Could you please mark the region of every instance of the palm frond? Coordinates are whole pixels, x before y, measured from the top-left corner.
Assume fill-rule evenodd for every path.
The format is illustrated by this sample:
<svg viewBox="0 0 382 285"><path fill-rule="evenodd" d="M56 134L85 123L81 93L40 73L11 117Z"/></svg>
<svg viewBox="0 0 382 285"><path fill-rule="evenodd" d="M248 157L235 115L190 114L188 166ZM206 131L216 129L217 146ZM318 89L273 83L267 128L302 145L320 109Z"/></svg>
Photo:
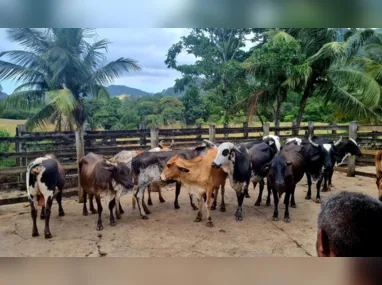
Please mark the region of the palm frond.
<svg viewBox="0 0 382 285"><path fill-rule="evenodd" d="M15 92L0 101L0 110L11 109L26 109L26 110L38 107L41 107L44 101L44 95L45 95L44 91L40 90L29 90L27 91L23 91Z"/></svg>
<svg viewBox="0 0 382 285"><path fill-rule="evenodd" d="M361 57L353 57L351 61L349 62L349 66L354 69L367 73L378 81L382 81L382 64L380 64L374 61L367 58Z"/></svg>
<svg viewBox="0 0 382 285"><path fill-rule="evenodd" d="M43 129L44 130L50 122L51 121L51 117L56 111L52 104L48 104L43 108L35 115L27 120L26 125L25 123L26 128L28 131L32 131L37 128Z"/></svg>
<svg viewBox="0 0 382 285"><path fill-rule="evenodd" d="M28 83L24 83L15 88L14 92L12 93L17 93L21 91L26 91L41 90L41 91L46 89L47 87L46 83L44 82L26 82Z"/></svg>
<svg viewBox="0 0 382 285"><path fill-rule="evenodd" d="M83 60L84 63L94 69L95 69L101 64L105 57L104 53L100 51L102 51L107 52L108 48L109 41L105 39L103 39L92 44L92 45L88 44L87 46L87 50Z"/></svg>
<svg viewBox="0 0 382 285"><path fill-rule="evenodd" d="M24 28L12 28L7 30L8 37L12 42L16 42L23 46L28 50L33 51L40 53L44 52L49 46L47 39L47 30L40 29Z"/></svg>
<svg viewBox="0 0 382 285"><path fill-rule="evenodd" d="M78 102L69 89L59 89L61 90L48 91L46 94L48 104L52 106L55 110L59 111L62 114L69 117L78 106Z"/></svg>
<svg viewBox="0 0 382 285"><path fill-rule="evenodd" d="M379 41L378 37L376 34L375 30L371 29L360 29L353 33L353 35L348 38L346 42L349 50L349 54L351 55L355 55L361 46L368 42L369 41L375 41L375 40Z"/></svg>
<svg viewBox="0 0 382 285"><path fill-rule="evenodd" d="M266 89L259 89L255 91L249 96L247 104L248 108L247 109L247 120L249 121L253 116L256 113L258 104L261 98L262 97L267 95L268 94L268 90Z"/></svg>
<svg viewBox="0 0 382 285"><path fill-rule="evenodd" d="M348 56L347 46L346 43L342 42L332 42L325 44L317 53L307 59L308 63L311 65L318 61L323 61L321 60L327 59L331 61L329 62L333 62L345 60Z"/></svg>
<svg viewBox="0 0 382 285"><path fill-rule="evenodd" d="M312 69L308 64L306 61L304 64L293 66L287 75L287 79L282 83L282 86L286 86L293 90L306 88L305 87L307 83L312 74Z"/></svg>
<svg viewBox="0 0 382 285"><path fill-rule="evenodd" d="M5 80L12 79L16 81L23 82L31 82L38 81L40 82L44 80L44 75L38 71L34 69L27 67L0 60L0 80Z"/></svg>
<svg viewBox="0 0 382 285"><path fill-rule="evenodd" d="M120 76L125 72L135 71L139 71L140 68L136 61L128 58L120 58L110 62L106 65L102 67L95 72L94 73L89 80L89 84L90 83L102 85L106 85L113 81L116 78Z"/></svg>
<svg viewBox="0 0 382 285"><path fill-rule="evenodd" d="M33 68L37 66L41 63L41 57L32 52L23 50L10 50L12 51L8 51L0 52L0 57L7 57L15 64L26 67Z"/></svg>
<svg viewBox="0 0 382 285"><path fill-rule="evenodd" d="M267 38L274 43L287 42L287 43L291 42L296 41L296 39L285 31L279 30L270 29L264 33Z"/></svg>

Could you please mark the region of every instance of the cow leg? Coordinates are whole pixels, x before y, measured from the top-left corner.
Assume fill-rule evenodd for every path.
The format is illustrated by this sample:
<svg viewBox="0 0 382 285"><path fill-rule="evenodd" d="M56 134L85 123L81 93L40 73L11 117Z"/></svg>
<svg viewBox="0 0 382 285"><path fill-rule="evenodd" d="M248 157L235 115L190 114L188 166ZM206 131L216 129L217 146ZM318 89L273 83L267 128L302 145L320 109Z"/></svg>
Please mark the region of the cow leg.
<svg viewBox="0 0 382 285"><path fill-rule="evenodd" d="M151 198L151 189L150 184L147 189L148 191L148 205L151 205L149 206L153 205Z"/></svg>
<svg viewBox="0 0 382 285"><path fill-rule="evenodd" d="M246 187L245 191L244 189L245 197L246 198L250 198L249 191L249 187Z"/></svg>
<svg viewBox="0 0 382 285"><path fill-rule="evenodd" d="M245 191L238 191L236 192L237 196L238 205L237 210L235 214L237 222L238 221L242 221L243 218L242 205L245 195Z"/></svg>
<svg viewBox="0 0 382 285"><path fill-rule="evenodd" d="M278 205L279 201L278 192L277 190L273 188L272 190L274 201L274 211L272 219L274 221L278 221Z"/></svg>
<svg viewBox="0 0 382 285"><path fill-rule="evenodd" d="M144 194L143 192L142 201L142 206L145 211L147 215L151 214L151 212L147 206L144 200Z"/></svg>
<svg viewBox="0 0 382 285"><path fill-rule="evenodd" d="M86 216L88 215L87 204L87 193L84 189L83 194L83 215Z"/></svg>
<svg viewBox="0 0 382 285"><path fill-rule="evenodd" d="M306 173L307 180L308 186L308 191L305 198L306 200L310 200L311 198L311 188L312 182L310 174Z"/></svg>
<svg viewBox="0 0 382 285"><path fill-rule="evenodd" d="M216 210L217 204L217 199L218 195L219 187L216 187L213 189L214 193L214 198L213 202L211 206L211 210Z"/></svg>
<svg viewBox="0 0 382 285"><path fill-rule="evenodd" d="M176 182L176 189L175 194L174 207L175 209L179 209L180 208L178 200L178 198L180 194L181 184L178 182Z"/></svg>
<svg viewBox="0 0 382 285"><path fill-rule="evenodd" d="M144 219L148 219L148 217L143 206L144 202L143 199L143 195L144 191L147 186L148 185L144 185L140 186L137 186L137 189L135 194L134 194L138 207L140 214L143 220Z"/></svg>
<svg viewBox="0 0 382 285"><path fill-rule="evenodd" d="M97 211L94 207L93 200L94 198L94 194L90 194L89 197L90 210L92 214L97 214ZM97 207L98 209L98 204Z"/></svg>
<svg viewBox="0 0 382 285"><path fill-rule="evenodd" d="M162 195L161 190L161 188L162 187L158 186L158 191L159 199L160 203L164 203L165 201L165 200Z"/></svg>
<svg viewBox="0 0 382 285"><path fill-rule="evenodd" d="M324 171L323 178L324 182L323 189L320 191L324 192L328 192L328 188L327 184L328 180L328 171L326 168Z"/></svg>
<svg viewBox="0 0 382 285"><path fill-rule="evenodd" d="M332 177L334 172L334 168L330 168L330 170L328 172L328 190L331 191L331 187L334 187L332 183Z"/></svg>
<svg viewBox="0 0 382 285"><path fill-rule="evenodd" d="M65 216L65 213L62 206L62 190L61 190L57 193L56 198L56 200L58 204L59 209L58 210L59 216Z"/></svg>
<svg viewBox="0 0 382 285"><path fill-rule="evenodd" d="M37 221L36 223L37 217L37 209L38 203L37 196L36 194L33 198L33 201L30 201L31 212L32 222L33 220L32 237L40 236L39 235L37 227Z"/></svg>
<svg viewBox="0 0 382 285"><path fill-rule="evenodd" d="M123 211L120 201L119 204L119 208L120 214L124 214L124 209Z"/></svg>
<svg viewBox="0 0 382 285"><path fill-rule="evenodd" d="M270 206L271 204L271 197L270 199L271 194L271 190L268 184L267 185L267 193L268 191L267 195L266 206ZM262 181L263 186L261 187L264 187L265 181L264 183L264 178Z"/></svg>
<svg viewBox="0 0 382 285"><path fill-rule="evenodd" d="M110 225L112 226L116 226L116 222L114 216L113 210L115 205L116 205L116 198L112 199L109 203L110 217ZM118 208L117 206L116 208Z"/></svg>
<svg viewBox="0 0 382 285"><path fill-rule="evenodd" d="M261 180L260 179L259 192L258 198L255 204L255 206L260 206L262 199L262 195L264 187L264 182ZM257 183L255 185L255 182L253 182L254 186L254 188Z"/></svg>
<svg viewBox="0 0 382 285"><path fill-rule="evenodd" d="M203 198L201 193L199 193L197 199L198 204L199 208L198 214L197 215L194 221L195 222L201 222L202 220L202 210Z"/></svg>
<svg viewBox="0 0 382 285"><path fill-rule="evenodd" d="M121 219L120 204L120 200L122 192L122 188L120 187L115 188L117 189L115 196L115 211L116 217L117 219ZM110 207L110 204L109 205Z"/></svg>
<svg viewBox="0 0 382 285"><path fill-rule="evenodd" d="M51 212L51 208L53 200L53 198L52 196L48 196L45 200L46 200L45 203L46 204L45 209L45 227L44 232L46 240L47 239L52 237L52 234L51 234L49 225ZM52 192L53 194L53 191Z"/></svg>
<svg viewBox="0 0 382 285"><path fill-rule="evenodd" d="M206 195L207 193L207 198L205 203L207 214L207 226L209 227L213 227L213 223L212 221L210 208L211 204L212 189L208 189Z"/></svg>
<svg viewBox="0 0 382 285"><path fill-rule="evenodd" d="M193 210L198 210L198 208L193 202L193 194L189 193L190 204Z"/></svg>
<svg viewBox="0 0 382 285"><path fill-rule="evenodd" d="M289 201L291 194L290 192L286 192L285 195L286 200L285 203L285 209L284 218L284 222L288 223L290 222L289 213ZM293 188L292 193L294 190ZM295 189L295 186L294 187Z"/></svg>
<svg viewBox="0 0 382 285"><path fill-rule="evenodd" d="M226 211L225 204L224 196L225 194L225 184L222 184L221 187L221 197L220 212L224 212Z"/></svg>
<svg viewBox="0 0 382 285"><path fill-rule="evenodd" d="M41 213L40 214L40 218L41 220L45 220L45 206L42 206Z"/></svg>
<svg viewBox="0 0 382 285"><path fill-rule="evenodd" d="M295 197L295 187L294 187L291 194L291 204L289 205L293 208L296 208Z"/></svg>
<svg viewBox="0 0 382 285"><path fill-rule="evenodd" d="M103 208L102 207L100 196L97 194L96 193L95 197L97 205L98 214L97 227L97 231L99 231L103 230L102 219L101 220Z"/></svg>
<svg viewBox="0 0 382 285"><path fill-rule="evenodd" d="M317 193L316 198L316 203L320 203L321 202L320 193L320 189L323 178L323 176L321 176L318 180L316 184Z"/></svg>

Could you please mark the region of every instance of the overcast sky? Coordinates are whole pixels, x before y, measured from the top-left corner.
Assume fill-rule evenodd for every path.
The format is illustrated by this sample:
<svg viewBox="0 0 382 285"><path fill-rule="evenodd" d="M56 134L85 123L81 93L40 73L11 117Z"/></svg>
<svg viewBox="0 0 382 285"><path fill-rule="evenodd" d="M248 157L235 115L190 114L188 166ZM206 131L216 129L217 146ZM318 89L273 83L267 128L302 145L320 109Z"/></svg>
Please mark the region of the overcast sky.
<svg viewBox="0 0 382 285"><path fill-rule="evenodd" d="M108 61L116 59L120 57L128 57L137 60L142 69L138 72L127 73L122 77L118 78L113 84L118 84L140 89L149 92L159 92L166 88L174 86L174 79L181 77L180 73L172 69L168 69L164 63L167 52L171 45L179 41L181 36L188 34L188 29L145 28L139 29L120 28L116 29L96 29L100 39L105 38L111 42L107 56ZM21 48L8 40L6 36L6 29L0 29L0 51L2 51ZM2 81L1 84L5 93L12 93L17 84L11 81ZM178 59L178 63L192 63L195 59L192 55L181 54Z"/></svg>

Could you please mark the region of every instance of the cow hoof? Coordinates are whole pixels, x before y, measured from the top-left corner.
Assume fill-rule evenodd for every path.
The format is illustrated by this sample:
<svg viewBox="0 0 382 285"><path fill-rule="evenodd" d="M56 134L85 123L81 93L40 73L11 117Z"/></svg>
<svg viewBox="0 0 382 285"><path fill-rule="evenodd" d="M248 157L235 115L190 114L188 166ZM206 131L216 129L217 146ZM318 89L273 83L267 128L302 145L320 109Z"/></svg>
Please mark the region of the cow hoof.
<svg viewBox="0 0 382 285"><path fill-rule="evenodd" d="M278 221L278 217L272 217L272 221Z"/></svg>
<svg viewBox="0 0 382 285"><path fill-rule="evenodd" d="M62 212L59 212L59 215L60 217L65 216L65 212L64 211L60 211Z"/></svg>
<svg viewBox="0 0 382 285"><path fill-rule="evenodd" d="M213 222L212 221L208 221L207 223L207 227L213 227Z"/></svg>
<svg viewBox="0 0 382 285"><path fill-rule="evenodd" d="M45 219L45 215L40 215L40 219L43 220Z"/></svg>
<svg viewBox="0 0 382 285"><path fill-rule="evenodd" d="M159 199L160 203L165 203L166 201L162 198Z"/></svg>
<svg viewBox="0 0 382 285"><path fill-rule="evenodd" d="M151 200L149 200L148 203L149 206L152 206L153 204Z"/></svg>
<svg viewBox="0 0 382 285"><path fill-rule="evenodd" d="M50 233L45 233L45 239L49 239L52 238L52 234Z"/></svg>
<svg viewBox="0 0 382 285"><path fill-rule="evenodd" d="M103 229L103 225L97 225L97 231L102 231Z"/></svg>
<svg viewBox="0 0 382 285"><path fill-rule="evenodd" d="M268 207L271 206L271 202L269 201L267 202L266 203L267 208Z"/></svg>
<svg viewBox="0 0 382 285"><path fill-rule="evenodd" d="M180 209L180 206L178 204L174 204L174 208L176 209Z"/></svg>
<svg viewBox="0 0 382 285"><path fill-rule="evenodd" d="M94 209L90 211L92 212L90 213L94 214L98 214L98 211Z"/></svg>
<svg viewBox="0 0 382 285"><path fill-rule="evenodd" d="M213 204L210 209L212 210L216 210L216 205Z"/></svg>
<svg viewBox="0 0 382 285"><path fill-rule="evenodd" d="M287 223L291 222L290 221L290 219L288 218L284 218L284 222Z"/></svg>
<svg viewBox="0 0 382 285"><path fill-rule="evenodd" d="M297 208L296 205L297 204L291 204L292 209L293 208Z"/></svg>
<svg viewBox="0 0 382 285"><path fill-rule="evenodd" d="M317 198L315 202L317 203L321 203L321 202L320 198Z"/></svg>
<svg viewBox="0 0 382 285"><path fill-rule="evenodd" d="M147 220L150 218L146 215L144 215L143 214L142 219Z"/></svg>
<svg viewBox="0 0 382 285"><path fill-rule="evenodd" d="M201 222L202 220L202 218L198 216L198 217L195 218L194 222Z"/></svg>
<svg viewBox="0 0 382 285"><path fill-rule="evenodd" d="M123 212L122 208L120 208L120 214L124 214L124 210Z"/></svg>
<svg viewBox="0 0 382 285"><path fill-rule="evenodd" d="M260 206L261 202L259 201L255 201L257 202L253 205L256 206Z"/></svg>
<svg viewBox="0 0 382 285"><path fill-rule="evenodd" d="M309 196L308 194L305 198L306 200L310 200L311 198L310 194Z"/></svg>
<svg viewBox="0 0 382 285"><path fill-rule="evenodd" d="M242 221L243 219L243 217L241 216L237 216L236 219L236 221Z"/></svg>
<svg viewBox="0 0 382 285"><path fill-rule="evenodd" d="M116 226L116 222L115 221L111 221L110 224L110 226L115 227Z"/></svg>
<svg viewBox="0 0 382 285"><path fill-rule="evenodd" d="M88 212L87 211L85 212L84 210L83 215L84 216L88 216Z"/></svg>
<svg viewBox="0 0 382 285"><path fill-rule="evenodd" d="M146 210L146 214L149 215L151 214L151 211L150 210Z"/></svg>
<svg viewBox="0 0 382 285"><path fill-rule="evenodd" d="M199 210L197 209L199 208L194 205L192 205L192 207L194 211Z"/></svg>
<svg viewBox="0 0 382 285"><path fill-rule="evenodd" d="M323 192L328 192L328 188L324 188L320 191Z"/></svg>
<svg viewBox="0 0 382 285"><path fill-rule="evenodd" d="M245 195L246 198L250 198L251 197L247 192Z"/></svg>
<svg viewBox="0 0 382 285"><path fill-rule="evenodd" d="M226 211L225 207L221 207L220 210L220 212L225 212Z"/></svg>
<svg viewBox="0 0 382 285"><path fill-rule="evenodd" d="M116 217L118 220L121 219L121 215L116 215Z"/></svg>
<svg viewBox="0 0 382 285"><path fill-rule="evenodd" d="M33 232L32 235L32 237L36 237L40 235L39 234L38 232Z"/></svg>

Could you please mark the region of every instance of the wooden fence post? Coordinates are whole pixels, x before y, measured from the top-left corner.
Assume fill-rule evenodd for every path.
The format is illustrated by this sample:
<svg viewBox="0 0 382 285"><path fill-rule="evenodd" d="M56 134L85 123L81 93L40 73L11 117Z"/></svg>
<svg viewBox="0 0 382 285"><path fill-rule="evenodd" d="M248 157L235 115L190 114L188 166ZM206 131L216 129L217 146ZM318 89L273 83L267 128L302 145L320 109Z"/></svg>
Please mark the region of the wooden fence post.
<svg viewBox="0 0 382 285"><path fill-rule="evenodd" d="M84 143L84 126L82 126L77 130L75 132L76 149L77 159L77 163L78 173L79 175L79 163L81 159L85 154ZM78 175L78 190L79 203L83 203L83 190L80 185L80 180Z"/></svg>
<svg viewBox="0 0 382 285"><path fill-rule="evenodd" d="M263 136L265 136L269 135L269 132L270 124L271 123L267 122L265 124L264 122L263 129Z"/></svg>
<svg viewBox="0 0 382 285"><path fill-rule="evenodd" d="M141 134L140 139L140 146L146 146L146 134L144 133L145 134ZM146 126L145 123L141 122L143 123L140 123L139 128L139 130L146 130Z"/></svg>
<svg viewBox="0 0 382 285"><path fill-rule="evenodd" d="M228 139L228 133L224 132L224 139ZM224 123L223 127L226 129L227 127L228 129L228 123Z"/></svg>
<svg viewBox="0 0 382 285"><path fill-rule="evenodd" d="M154 148L159 146L159 129L157 128L152 128L151 127L150 132L151 148Z"/></svg>
<svg viewBox="0 0 382 285"><path fill-rule="evenodd" d="M299 129L297 129L297 125L296 120L293 120L292 123L292 136L298 136L299 132Z"/></svg>
<svg viewBox="0 0 382 285"><path fill-rule="evenodd" d="M25 125L17 125L16 130L16 137L22 137L22 133L26 131ZM27 164L26 158L16 158L16 165L19 166L26 166ZM23 145L23 143L21 142L16 142L16 152L19 153L24 152ZM20 173L19 176L19 182L23 182L25 177L25 175L24 173Z"/></svg>
<svg viewBox="0 0 382 285"><path fill-rule="evenodd" d="M243 122L243 134L244 132L243 137L244 139L248 139L248 122Z"/></svg>
<svg viewBox="0 0 382 285"><path fill-rule="evenodd" d="M313 121L309 121L308 124L308 134L307 132L308 137L313 137L314 135L314 123Z"/></svg>
<svg viewBox="0 0 382 285"><path fill-rule="evenodd" d="M209 139L211 142L215 142L215 133L216 135L215 125L209 125Z"/></svg>
<svg viewBox="0 0 382 285"><path fill-rule="evenodd" d="M347 175L349 177L353 177L355 176L356 162L356 157L352 155L348 157L348 161L347 166L348 164ZM356 121L352 121L349 125L349 138L350 138L356 141L357 138L358 124Z"/></svg>
<svg viewBox="0 0 382 285"><path fill-rule="evenodd" d="M197 141L201 141L202 137L201 133L198 133L196 136ZM201 129L201 123L197 123L196 125L196 129L199 130Z"/></svg>
<svg viewBox="0 0 382 285"><path fill-rule="evenodd" d="M335 135L333 136L337 135L337 130L336 129L332 129L332 135ZM332 126L336 127L338 125L336 124L338 123L334 122L333 121Z"/></svg>

